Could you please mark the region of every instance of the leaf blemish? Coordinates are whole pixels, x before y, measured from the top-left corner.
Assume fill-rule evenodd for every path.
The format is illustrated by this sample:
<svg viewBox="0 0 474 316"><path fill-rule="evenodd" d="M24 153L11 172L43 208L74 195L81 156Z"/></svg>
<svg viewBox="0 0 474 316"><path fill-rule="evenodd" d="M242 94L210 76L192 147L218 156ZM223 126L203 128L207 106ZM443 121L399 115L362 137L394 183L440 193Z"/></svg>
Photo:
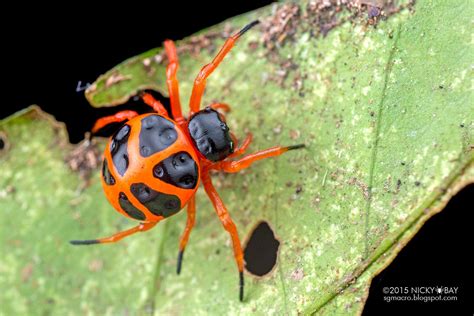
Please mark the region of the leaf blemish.
<svg viewBox="0 0 474 316"><path fill-rule="evenodd" d="M132 78L131 75L124 75L117 72L113 73L107 79L105 83L106 88L108 88L120 82L133 79Z"/></svg>
<svg viewBox="0 0 474 316"><path fill-rule="evenodd" d="M9 148L9 143L7 137L7 136L4 132L0 131L0 153L2 154L6 152Z"/></svg>

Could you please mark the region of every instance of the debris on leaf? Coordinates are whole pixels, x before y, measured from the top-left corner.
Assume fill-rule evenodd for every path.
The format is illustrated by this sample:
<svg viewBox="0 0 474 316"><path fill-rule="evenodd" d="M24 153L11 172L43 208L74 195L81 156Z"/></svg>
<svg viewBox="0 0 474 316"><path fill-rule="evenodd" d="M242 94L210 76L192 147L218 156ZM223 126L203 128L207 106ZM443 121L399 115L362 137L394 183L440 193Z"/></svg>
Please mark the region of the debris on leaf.
<svg viewBox="0 0 474 316"><path fill-rule="evenodd" d="M109 78L108 77L105 83L105 86L108 88L117 83L123 81L132 79L130 75L124 75L117 72L115 72L111 74Z"/></svg>
<svg viewBox="0 0 474 316"><path fill-rule="evenodd" d="M92 173L96 171L99 165L100 165L101 159L99 151L94 140L90 140L86 138L86 139L76 146L66 157L66 162L70 168L74 171L79 173L80 178L84 181L86 187Z"/></svg>

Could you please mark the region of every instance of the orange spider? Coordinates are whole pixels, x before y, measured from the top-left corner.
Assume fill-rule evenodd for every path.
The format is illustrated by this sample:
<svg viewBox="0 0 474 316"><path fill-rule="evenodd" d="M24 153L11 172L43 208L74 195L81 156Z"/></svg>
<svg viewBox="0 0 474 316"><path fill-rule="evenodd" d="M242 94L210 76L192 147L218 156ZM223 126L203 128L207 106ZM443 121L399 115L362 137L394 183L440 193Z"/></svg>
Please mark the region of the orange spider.
<svg viewBox="0 0 474 316"><path fill-rule="evenodd" d="M243 254L237 230L224 204L211 182L210 171L215 170L233 173L249 167L255 161L280 155L290 150L302 148L303 144L284 147L278 146L256 152L238 159L233 159L244 154L252 139L252 135L248 134L240 147L235 136L230 132L223 115L216 110L230 111L228 104L216 103L202 110L199 109L207 78L218 66L232 48L239 37L259 22L255 20L233 36L229 37L213 61L202 68L195 80L190 101L190 112L187 119L182 115L177 77L178 57L174 43L170 40L163 42L169 63L166 73L171 109L170 116L161 103L147 93L141 93L142 100L156 112L140 115L130 110L119 112L114 115L102 118L95 123L92 132L96 132L108 124L127 120L109 140L103 156L102 182L106 197L115 209L126 217L141 221L139 225L106 238L87 240L71 240L72 245L86 245L102 243L112 243L132 234L149 230L162 220L177 213L187 205L187 220L186 227L180 241L177 268L177 273L180 273L185 248L195 221L195 194L201 181L214 207L219 218L232 239L234 254L239 273L239 299L243 301L244 279L243 275L244 265Z"/></svg>

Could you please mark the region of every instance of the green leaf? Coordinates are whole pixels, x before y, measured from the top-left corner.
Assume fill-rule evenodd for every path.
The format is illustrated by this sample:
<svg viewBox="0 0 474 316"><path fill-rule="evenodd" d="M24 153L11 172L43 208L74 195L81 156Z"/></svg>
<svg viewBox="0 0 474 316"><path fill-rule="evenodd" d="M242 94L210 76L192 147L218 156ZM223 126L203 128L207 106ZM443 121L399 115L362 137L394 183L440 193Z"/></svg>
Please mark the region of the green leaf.
<svg viewBox="0 0 474 316"><path fill-rule="evenodd" d="M229 127L242 139L250 130L254 135L251 152L278 144L286 145L305 142L307 149L290 152L276 159L260 162L240 174L216 175L213 179L237 226L243 243L247 240L253 228L262 219L269 223L281 243L276 267L269 275L259 278L246 274L246 295L243 303L238 301L238 277L229 239L205 195L200 190L197 195L197 224L191 235L180 276L175 273L178 241L185 224L185 211L167 220L151 231L131 237L113 245L82 247L69 246L68 240L106 236L135 224L113 211L103 195L97 167L88 185L64 162L74 148L68 144L64 128L34 107L0 122L0 134L5 144L1 152L0 195L2 260L0 264L1 306L5 314L67 314L72 312L115 315L128 313L185 314L352 314L361 312L372 278L387 265L430 217L440 211L452 195L466 184L474 181L472 74L472 31L469 27L473 9L466 1L448 2L420 0L415 5L405 4L386 19L373 27L366 23L365 15L354 14L345 9L335 15L338 22L325 37L317 35L333 8L325 8L314 14L304 3L286 30L287 40L272 48L267 40L276 15L291 4L265 8L232 19L198 35L210 41L199 41L194 37L177 43L180 54L179 74L182 103L187 103L195 76L203 65L209 62L225 39L220 34L227 25L236 30L257 17L268 22L247 33L209 79L203 105L220 100L233 106L228 118ZM167 95L161 49L155 49L124 62L98 79L87 92L88 99L95 107L123 103L139 89L152 88ZM192 49L203 45L197 55Z"/></svg>

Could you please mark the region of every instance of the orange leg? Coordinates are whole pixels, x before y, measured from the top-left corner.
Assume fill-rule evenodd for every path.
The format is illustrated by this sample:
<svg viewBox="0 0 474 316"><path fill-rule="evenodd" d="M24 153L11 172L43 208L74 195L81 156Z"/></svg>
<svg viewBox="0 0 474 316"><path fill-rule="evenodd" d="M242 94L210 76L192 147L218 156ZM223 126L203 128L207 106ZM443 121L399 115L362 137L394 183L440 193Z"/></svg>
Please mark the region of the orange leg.
<svg viewBox="0 0 474 316"><path fill-rule="evenodd" d="M74 240L70 241L71 244L76 245L89 245L94 244L111 243L116 242L122 239L123 238L138 232L143 232L148 230L154 227L158 222L149 222L147 223L140 223L139 225L132 228L115 234L109 237L99 239L85 240Z"/></svg>
<svg viewBox="0 0 474 316"><path fill-rule="evenodd" d="M189 200L187 208L187 221L185 229L180 241L178 258L177 269L177 274L180 274L181 270L182 263L184 251L187 243L188 242L191 231L195 223L195 210L196 212L195 203L195 196L194 196Z"/></svg>
<svg viewBox="0 0 474 316"><path fill-rule="evenodd" d="M228 38L221 49L211 63L204 66L199 73L195 80L191 96L190 103L190 115L198 111L199 111L201 100L206 84L206 80L211 73L216 69L224 58L229 52L232 48L239 37L242 35L252 27L259 23L259 21L254 21L246 26L240 31L236 34Z"/></svg>
<svg viewBox="0 0 474 316"><path fill-rule="evenodd" d="M95 133L107 125L112 123L119 122L126 120L129 120L138 115L136 111L124 110L126 111L121 111L113 115L101 118L96 121L92 129L92 133Z"/></svg>
<svg viewBox="0 0 474 316"><path fill-rule="evenodd" d="M221 170L230 173L234 173L247 168L254 162L259 160L268 158L278 156L290 150L299 149L304 147L304 144L296 145L285 147L278 146L263 150L246 156L238 160L234 161L222 161L213 165L211 168L215 170Z"/></svg>
<svg viewBox="0 0 474 316"><path fill-rule="evenodd" d="M208 172L205 169L202 174L202 182L206 192L210 199L215 209L217 214L223 225L225 229L230 235L232 239L234 254L238 269L239 273L239 296L241 302L243 299L244 287L244 283L243 270L244 266L243 253L238 235L237 229L228 212L223 202L216 191L212 183Z"/></svg>
<svg viewBox="0 0 474 316"><path fill-rule="evenodd" d="M241 146L236 149L232 154L227 157L228 158L233 158L243 154L246 151L252 140L253 136L251 133L248 133L247 136ZM234 141L237 147L237 141L234 140ZM232 133L233 138L235 138L235 135L234 137Z"/></svg>
<svg viewBox="0 0 474 316"><path fill-rule="evenodd" d="M210 107L211 108L217 111L220 110L221 110L225 113L227 113L231 111L231 109L229 105L228 104L220 103L213 103L215 104L211 104Z"/></svg>
<svg viewBox="0 0 474 316"><path fill-rule="evenodd" d="M145 103L146 104L151 107L152 107L154 111L163 116L168 117L169 117L167 110L164 107L161 102L155 99L151 94L143 92L141 95L142 98Z"/></svg>
<svg viewBox="0 0 474 316"><path fill-rule="evenodd" d="M168 64L166 73L169 95L171 106L171 110L173 119L181 125L185 121L182 115L179 93L179 88L178 81L176 76L179 65L177 52L173 41L167 39L164 43L165 49L168 59Z"/></svg>

